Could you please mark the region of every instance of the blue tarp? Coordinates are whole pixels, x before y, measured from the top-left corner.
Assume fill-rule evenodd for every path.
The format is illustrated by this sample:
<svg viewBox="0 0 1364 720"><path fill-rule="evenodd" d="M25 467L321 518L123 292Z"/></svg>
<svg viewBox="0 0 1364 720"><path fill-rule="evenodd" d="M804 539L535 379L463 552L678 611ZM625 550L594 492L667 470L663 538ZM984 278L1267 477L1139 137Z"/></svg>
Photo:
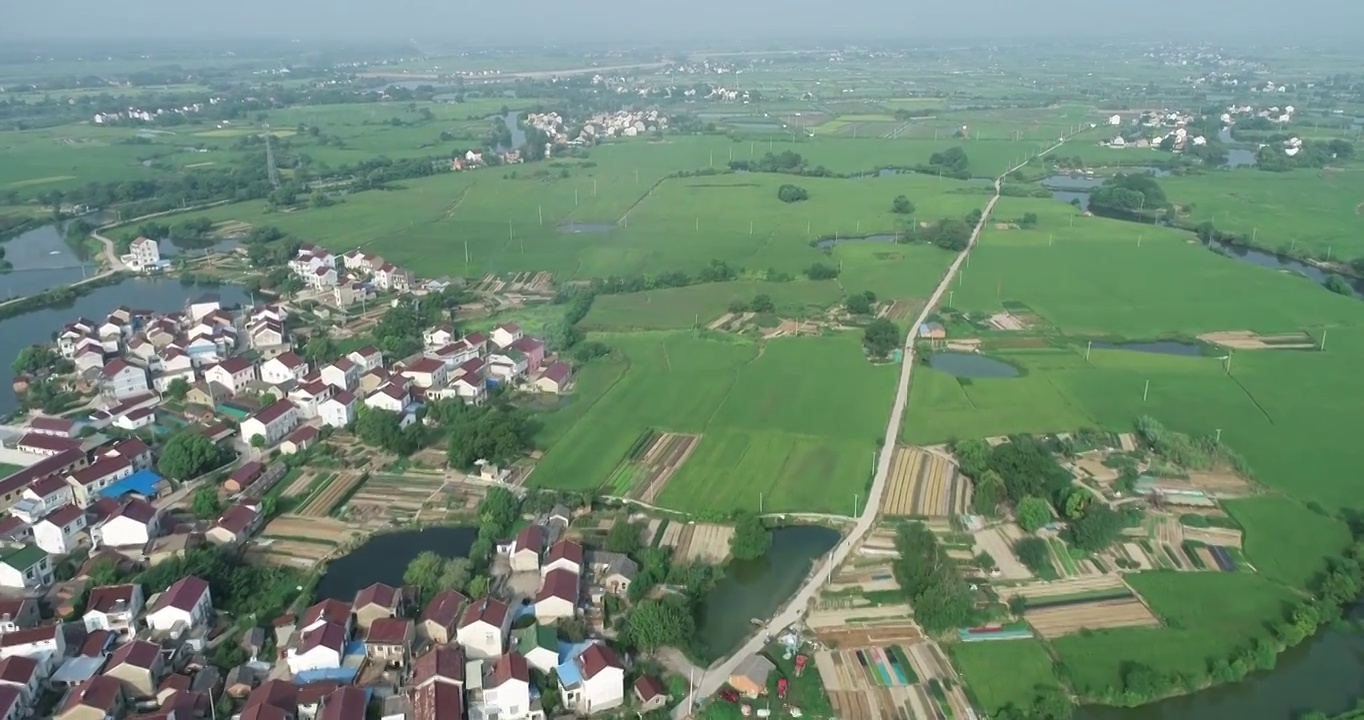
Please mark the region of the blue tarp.
<svg viewBox="0 0 1364 720"><path fill-rule="evenodd" d="M568 643L560 641L558 649L559 655L556 671L561 684L567 688L581 683L582 679L576 661L584 650L594 644L594 641L585 641L577 643Z"/></svg>
<svg viewBox="0 0 1364 720"><path fill-rule="evenodd" d="M102 490L98 494L103 497L117 498L130 493L137 493L146 497L153 497L156 493L156 487L162 479L159 475L150 470L142 470L130 476L115 482Z"/></svg>
<svg viewBox="0 0 1364 720"><path fill-rule="evenodd" d="M305 670L294 674L293 683L303 685L315 682L332 681L348 684L354 681L360 668L356 667L325 668L310 670Z"/></svg>
<svg viewBox="0 0 1364 720"><path fill-rule="evenodd" d="M535 609L533 604L525 604L517 607L514 613L513 621L518 620L523 617L529 616L533 616Z"/></svg>

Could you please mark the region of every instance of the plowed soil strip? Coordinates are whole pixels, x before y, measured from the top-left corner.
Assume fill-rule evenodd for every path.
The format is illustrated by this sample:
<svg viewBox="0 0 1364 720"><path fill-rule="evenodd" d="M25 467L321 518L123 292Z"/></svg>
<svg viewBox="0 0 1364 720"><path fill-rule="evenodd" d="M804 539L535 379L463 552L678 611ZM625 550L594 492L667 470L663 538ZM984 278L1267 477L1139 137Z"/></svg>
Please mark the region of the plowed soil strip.
<svg viewBox="0 0 1364 720"><path fill-rule="evenodd" d="M1038 634L1048 639L1076 632L1082 629L1100 629L1124 627L1148 627L1160 625L1158 621L1142 603L1135 598L1099 601L1094 603L1026 611L1025 618Z"/></svg>

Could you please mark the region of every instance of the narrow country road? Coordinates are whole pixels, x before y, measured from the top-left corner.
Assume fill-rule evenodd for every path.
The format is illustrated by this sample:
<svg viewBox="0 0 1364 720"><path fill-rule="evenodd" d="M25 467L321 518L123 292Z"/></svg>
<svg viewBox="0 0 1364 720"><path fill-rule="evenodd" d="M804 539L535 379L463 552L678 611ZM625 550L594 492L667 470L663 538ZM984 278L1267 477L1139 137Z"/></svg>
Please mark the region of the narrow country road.
<svg viewBox="0 0 1364 720"><path fill-rule="evenodd" d="M774 636L801 619L806 609L833 572L875 526L881 501L884 493L907 399L915 359L913 349L918 329L937 306L978 240L999 198L1003 181L1008 174L1026 165L1027 159L1007 171L995 180L993 195L987 203L965 249L959 253L914 322L908 329L898 384L876 469L865 507L852 529L815 568L805 582L783 608L763 625L751 638L729 656L711 665L689 695L673 710L672 717L677 720L689 717L698 700L710 696L719 690L742 660L762 650L769 636ZM1063 139L1038 154L1045 155L1065 143Z"/></svg>

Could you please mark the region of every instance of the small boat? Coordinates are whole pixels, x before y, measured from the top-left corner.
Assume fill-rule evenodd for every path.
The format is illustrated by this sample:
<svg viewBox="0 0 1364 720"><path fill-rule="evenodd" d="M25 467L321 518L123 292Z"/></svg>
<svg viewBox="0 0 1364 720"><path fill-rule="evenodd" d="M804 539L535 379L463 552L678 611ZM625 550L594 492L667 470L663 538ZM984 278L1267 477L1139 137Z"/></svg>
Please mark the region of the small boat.
<svg viewBox="0 0 1364 720"><path fill-rule="evenodd" d="M49 255L60 255L61 253L60 251L54 250L49 252Z"/></svg>

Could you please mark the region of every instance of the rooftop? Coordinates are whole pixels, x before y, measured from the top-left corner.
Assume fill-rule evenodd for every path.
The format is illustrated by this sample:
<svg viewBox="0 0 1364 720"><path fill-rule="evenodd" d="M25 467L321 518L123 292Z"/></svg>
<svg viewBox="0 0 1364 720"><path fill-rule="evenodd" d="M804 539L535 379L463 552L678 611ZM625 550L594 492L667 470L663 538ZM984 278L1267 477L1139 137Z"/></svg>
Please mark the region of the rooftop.
<svg viewBox="0 0 1364 720"><path fill-rule="evenodd" d="M413 637L414 625L412 619L404 618L390 617L377 619L372 622L366 636L366 642L372 644L397 645L409 643Z"/></svg>
<svg viewBox="0 0 1364 720"><path fill-rule="evenodd" d="M562 568L557 568L547 573L542 580L541 586L535 597L536 603L553 598L564 600L576 605L579 593L579 576L572 571Z"/></svg>
<svg viewBox="0 0 1364 720"><path fill-rule="evenodd" d="M144 640L134 640L118 647L111 655L108 668L112 669L121 665L128 665L148 670L154 667L160 654L160 649L158 645Z"/></svg>
<svg viewBox="0 0 1364 720"><path fill-rule="evenodd" d="M494 598L486 597L471 602L465 610L459 624L461 628L481 621L501 628L508 615L509 609L508 605Z"/></svg>
<svg viewBox="0 0 1364 720"><path fill-rule="evenodd" d="M86 603L87 612L95 611L105 613L126 611L131 608L131 604L139 586L132 584L123 584L97 587L90 591Z"/></svg>
<svg viewBox="0 0 1364 720"><path fill-rule="evenodd" d="M460 611L468 601L467 597L455 590L445 590L436 594L426 606L420 617L421 622L433 622L442 627L453 627L458 620Z"/></svg>
<svg viewBox="0 0 1364 720"><path fill-rule="evenodd" d="M156 612L168 608L173 608L185 611L190 611L201 597L209 592L209 587L207 582L195 576L187 576L178 580L159 596L151 612Z"/></svg>
<svg viewBox="0 0 1364 720"><path fill-rule="evenodd" d="M357 611L369 605L376 605L388 609L396 609L401 601L401 593L397 588L381 583L374 583L357 592L352 605L352 609Z"/></svg>
<svg viewBox="0 0 1364 720"><path fill-rule="evenodd" d="M34 566L47 559L47 553L36 545L30 544L17 546L0 549L0 562L13 568L21 571Z"/></svg>

